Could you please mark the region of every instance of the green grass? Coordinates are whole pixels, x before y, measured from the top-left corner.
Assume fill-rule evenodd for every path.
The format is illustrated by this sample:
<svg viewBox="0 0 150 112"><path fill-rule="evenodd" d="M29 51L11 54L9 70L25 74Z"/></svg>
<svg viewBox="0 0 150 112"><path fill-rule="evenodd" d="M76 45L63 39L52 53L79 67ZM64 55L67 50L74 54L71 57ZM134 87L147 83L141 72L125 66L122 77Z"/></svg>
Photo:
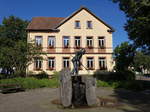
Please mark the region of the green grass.
<svg viewBox="0 0 150 112"><path fill-rule="evenodd" d="M10 79L2 79L0 80L0 84L5 84L3 85L12 84L17 84L22 86L23 88L28 89L42 88L45 87L51 88L55 88L59 87L59 73L56 72L53 78L51 79L39 79L32 77L23 78L19 77ZM97 87L110 87L115 89L118 88L123 88L136 91L142 91L140 90L150 89L150 81L139 81L135 80L131 81L105 81L97 80Z"/></svg>
<svg viewBox="0 0 150 112"><path fill-rule="evenodd" d="M39 79L31 77L25 78L17 77L19 78L6 79L0 80L0 84L18 84L22 86L23 88L28 89L43 88L43 87L56 88L59 86L59 82L57 76L53 77L55 78L49 79Z"/></svg>

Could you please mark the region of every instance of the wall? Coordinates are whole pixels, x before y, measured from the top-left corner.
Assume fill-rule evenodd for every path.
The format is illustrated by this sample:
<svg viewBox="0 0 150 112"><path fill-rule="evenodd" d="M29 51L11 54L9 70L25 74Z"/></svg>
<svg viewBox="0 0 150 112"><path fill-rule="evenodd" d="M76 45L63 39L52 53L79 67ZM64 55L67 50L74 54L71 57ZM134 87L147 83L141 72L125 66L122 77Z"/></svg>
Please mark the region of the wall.
<svg viewBox="0 0 150 112"><path fill-rule="evenodd" d="M56 40L56 52L51 54L52 53L48 53L47 56L43 56L46 60L48 56L49 57L56 57L56 71L60 71L62 68L62 58L63 56L72 58L71 53L75 52L74 51L73 46L74 48L74 36L81 36L81 45L84 49L86 46L86 37L89 36L93 36L94 44L94 51L93 53L85 54L82 59L83 65L87 66L86 65L86 57L94 57L95 69L98 69L98 57L106 57L107 62L107 66L108 70L112 70L113 66L112 61L112 51L113 53L112 46L112 33L110 33L106 30L110 29L102 23L90 14L85 10L82 10L65 23L58 28L59 30L60 28L60 32L55 33L49 32L32 32L28 33L28 41L32 40L36 37L34 36L43 36L43 51L46 52L47 52L48 39L48 36L55 36ZM68 54L63 54L66 52L62 52L62 37L64 36L70 36L70 48L71 46L70 53ZM105 36L106 42L106 51L104 52L98 52L98 37L101 36ZM79 20L81 24L81 29L75 29L74 26L74 22L77 20ZM47 68L46 61L43 61L43 70L50 74L54 73L53 72L53 71L46 70ZM87 29L86 26L86 21L92 21L93 27L93 29ZM81 74L91 74L94 72L92 71L88 71L84 69L79 72ZM33 71L34 64L32 64L28 67L28 71ZM34 71L35 73L40 72L38 71ZM71 63L71 69L73 65Z"/></svg>

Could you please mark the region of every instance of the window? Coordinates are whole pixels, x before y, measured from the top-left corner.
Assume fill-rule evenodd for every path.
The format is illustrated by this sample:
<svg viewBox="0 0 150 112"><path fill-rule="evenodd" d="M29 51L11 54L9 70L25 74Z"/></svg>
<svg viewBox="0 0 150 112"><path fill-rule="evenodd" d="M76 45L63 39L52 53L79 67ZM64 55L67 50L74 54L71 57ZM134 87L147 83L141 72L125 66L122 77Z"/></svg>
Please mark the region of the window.
<svg viewBox="0 0 150 112"><path fill-rule="evenodd" d="M75 28L78 28L76 29L80 28L80 21L75 21Z"/></svg>
<svg viewBox="0 0 150 112"><path fill-rule="evenodd" d="M35 69L41 69L42 67L42 59L40 58L36 58L34 59Z"/></svg>
<svg viewBox="0 0 150 112"><path fill-rule="evenodd" d="M100 57L99 60L99 68L102 70L106 70L107 68L106 62L106 58L104 57Z"/></svg>
<svg viewBox="0 0 150 112"><path fill-rule="evenodd" d="M80 47L80 45L81 41L79 36L76 36L75 39L75 47Z"/></svg>
<svg viewBox="0 0 150 112"><path fill-rule="evenodd" d="M48 39L48 46L50 47L54 47L55 45L55 37L53 36L49 36Z"/></svg>
<svg viewBox="0 0 150 112"><path fill-rule="evenodd" d="M63 58L63 68L69 68L70 64L69 66L69 59L70 58L67 57Z"/></svg>
<svg viewBox="0 0 150 112"><path fill-rule="evenodd" d="M88 29L92 29L92 21L87 21L87 27Z"/></svg>
<svg viewBox="0 0 150 112"><path fill-rule="evenodd" d="M69 36L64 36L63 39L63 43L64 47L69 47Z"/></svg>
<svg viewBox="0 0 150 112"><path fill-rule="evenodd" d="M35 38L35 42L36 46L42 46L42 36L36 36Z"/></svg>
<svg viewBox="0 0 150 112"><path fill-rule="evenodd" d="M105 46L105 41L104 37L98 37L98 43L100 48L104 48Z"/></svg>
<svg viewBox="0 0 150 112"><path fill-rule="evenodd" d="M93 47L93 38L91 37L87 37L87 46L89 47Z"/></svg>
<svg viewBox="0 0 150 112"><path fill-rule="evenodd" d="M50 69L54 69L55 67L55 58L51 57L53 58L48 58L48 68Z"/></svg>
<svg viewBox="0 0 150 112"><path fill-rule="evenodd" d="M94 58L92 57L88 58L87 59L87 68L89 69L93 69L94 67Z"/></svg>

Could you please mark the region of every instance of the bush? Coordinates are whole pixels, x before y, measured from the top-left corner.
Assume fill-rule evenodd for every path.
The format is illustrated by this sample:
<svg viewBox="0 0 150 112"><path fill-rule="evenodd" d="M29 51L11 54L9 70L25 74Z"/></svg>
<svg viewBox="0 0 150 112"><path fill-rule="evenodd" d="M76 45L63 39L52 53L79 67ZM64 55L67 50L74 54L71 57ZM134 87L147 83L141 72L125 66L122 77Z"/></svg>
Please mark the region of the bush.
<svg viewBox="0 0 150 112"><path fill-rule="evenodd" d="M44 71L40 72L41 73L34 75L36 74L32 75L28 75L31 77L33 77L39 79L48 79L49 77L49 75L45 72Z"/></svg>
<svg viewBox="0 0 150 112"><path fill-rule="evenodd" d="M110 87L109 83L104 81L98 80L97 81L97 87Z"/></svg>
<svg viewBox="0 0 150 112"><path fill-rule="evenodd" d="M122 88L134 91L140 91L150 89L150 82L146 81L141 81L137 80L131 81L110 81L106 82L106 81L97 80L97 87L110 87L115 89L120 88Z"/></svg>
<svg viewBox="0 0 150 112"><path fill-rule="evenodd" d="M12 84L17 84L22 86L23 88L28 89L40 88L45 87L55 88L59 86L59 82L57 78L55 77L52 79L39 79L32 77L25 78L17 77L19 78L6 79L0 80L0 84L5 84L3 85Z"/></svg>
<svg viewBox="0 0 150 112"><path fill-rule="evenodd" d="M94 75L98 80L107 81L117 81L130 80L134 80L135 78L135 74L134 73L130 71L126 71L114 72L103 71L97 70L94 74Z"/></svg>
<svg viewBox="0 0 150 112"><path fill-rule="evenodd" d="M116 76L118 79L119 80L127 80L127 81L131 80L135 80L135 74L131 71L128 70L124 71L120 71L116 72Z"/></svg>

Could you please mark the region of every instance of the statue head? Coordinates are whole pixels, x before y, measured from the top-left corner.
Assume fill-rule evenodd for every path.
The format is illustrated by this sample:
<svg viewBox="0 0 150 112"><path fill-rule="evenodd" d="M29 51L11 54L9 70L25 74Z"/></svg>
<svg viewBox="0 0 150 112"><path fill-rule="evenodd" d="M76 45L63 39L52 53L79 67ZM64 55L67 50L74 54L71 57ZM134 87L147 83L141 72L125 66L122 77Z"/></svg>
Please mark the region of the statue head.
<svg viewBox="0 0 150 112"><path fill-rule="evenodd" d="M86 51L83 47L81 50L82 54L85 54Z"/></svg>

